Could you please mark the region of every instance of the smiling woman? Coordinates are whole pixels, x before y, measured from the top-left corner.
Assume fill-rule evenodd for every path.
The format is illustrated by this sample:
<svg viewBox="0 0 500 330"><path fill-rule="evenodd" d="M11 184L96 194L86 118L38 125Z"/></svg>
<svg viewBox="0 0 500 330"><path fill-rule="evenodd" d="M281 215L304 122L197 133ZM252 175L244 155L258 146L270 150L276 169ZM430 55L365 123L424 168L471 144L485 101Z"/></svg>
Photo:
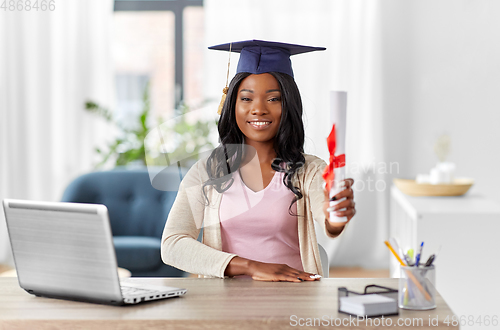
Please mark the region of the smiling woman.
<svg viewBox="0 0 500 330"><path fill-rule="evenodd" d="M336 237L344 231L345 223L330 222L328 193L322 187L322 173L326 163L320 159L304 153L304 129L302 119L302 103L290 64L290 55L324 49L311 47L253 40L212 47L216 49L241 52L237 73L229 85L218 125L220 144L209 157L196 163L184 178L166 224L162 240L162 257L164 262L186 271L208 276L251 276L254 280L299 282L319 280L322 271L314 226L315 219L330 237ZM355 212L351 179L347 179L344 190L334 197L342 201L335 207L338 215L351 219ZM203 222L203 244L195 241Z"/></svg>

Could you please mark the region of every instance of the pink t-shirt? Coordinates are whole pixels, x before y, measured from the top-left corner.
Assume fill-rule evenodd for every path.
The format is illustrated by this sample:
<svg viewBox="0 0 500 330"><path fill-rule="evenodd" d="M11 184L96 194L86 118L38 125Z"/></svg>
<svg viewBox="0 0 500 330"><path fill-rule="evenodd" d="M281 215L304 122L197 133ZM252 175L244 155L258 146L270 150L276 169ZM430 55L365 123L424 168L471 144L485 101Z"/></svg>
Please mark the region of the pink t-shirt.
<svg viewBox="0 0 500 330"><path fill-rule="evenodd" d="M246 186L241 178L239 171L235 171L233 175L234 182L230 188L223 193L219 211L221 226L222 251L236 254L241 257L263 262L285 264L302 272L303 268L300 255L297 216L290 215L288 209L295 195L282 183L284 173L276 172L268 186L256 193ZM296 215L296 203L293 204L291 211Z"/></svg>

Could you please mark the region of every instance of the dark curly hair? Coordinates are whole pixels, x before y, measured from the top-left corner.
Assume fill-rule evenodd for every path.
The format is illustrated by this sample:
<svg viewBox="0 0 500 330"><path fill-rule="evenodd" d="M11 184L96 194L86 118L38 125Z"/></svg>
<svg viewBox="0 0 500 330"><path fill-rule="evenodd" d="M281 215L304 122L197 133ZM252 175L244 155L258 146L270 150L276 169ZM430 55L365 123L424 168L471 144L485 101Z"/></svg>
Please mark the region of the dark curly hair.
<svg viewBox="0 0 500 330"><path fill-rule="evenodd" d="M280 87L282 112L279 126L274 145L276 156L271 165L273 170L285 173L283 180L284 185L295 194L289 208L290 215L292 205L303 196L299 188L292 185L292 177L306 162L303 154L304 136L304 128L302 120L303 109L299 90L293 78L287 74L275 72L269 72L278 82ZM218 147L213 150L207 161L207 170L209 178L203 185L203 192L208 203L205 187L213 186L220 194L230 188L234 180L229 174L237 170L240 166L243 154L244 136L238 126L236 121L235 108L239 86L244 79L251 73L238 73L231 81L218 125L220 143Z"/></svg>

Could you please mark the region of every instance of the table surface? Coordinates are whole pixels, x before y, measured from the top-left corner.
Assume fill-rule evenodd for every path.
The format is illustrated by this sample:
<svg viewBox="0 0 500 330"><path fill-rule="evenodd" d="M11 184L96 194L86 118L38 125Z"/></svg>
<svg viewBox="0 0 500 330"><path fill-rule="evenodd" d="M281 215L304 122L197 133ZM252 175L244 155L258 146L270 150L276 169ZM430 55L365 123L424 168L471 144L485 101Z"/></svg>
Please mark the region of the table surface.
<svg viewBox="0 0 500 330"><path fill-rule="evenodd" d="M326 324L332 327L337 322L343 321L345 329L395 329L397 322L422 322L418 329L457 329L459 327L443 324L447 317L451 321L454 314L440 295L436 296L437 308L433 310L421 311L400 310L399 316L374 319L355 322L356 318L337 312L337 288L343 286L354 291L362 291L365 285L377 284L397 289L398 279L385 278L371 279L344 279L330 278L319 281L298 283L282 282L264 282L247 279L152 278L131 278L130 281L184 288L188 290L185 296L162 300L148 302L130 306L110 306L37 297L29 294L20 288L16 278L0 278L0 329L22 329L26 328L47 329L91 328L104 329L170 328L195 329L203 328L216 329L275 329L290 328L294 325L304 325L313 324L315 317L317 328L324 328ZM438 320L439 325L429 324L429 319ZM391 322L392 326L383 327L387 322Z"/></svg>

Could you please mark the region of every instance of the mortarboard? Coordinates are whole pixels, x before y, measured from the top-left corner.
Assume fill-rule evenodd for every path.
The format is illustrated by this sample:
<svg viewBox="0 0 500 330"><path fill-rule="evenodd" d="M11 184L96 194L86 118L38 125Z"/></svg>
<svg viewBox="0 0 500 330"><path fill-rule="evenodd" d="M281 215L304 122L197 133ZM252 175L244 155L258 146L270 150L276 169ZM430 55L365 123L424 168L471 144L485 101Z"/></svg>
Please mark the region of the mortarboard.
<svg viewBox="0 0 500 330"><path fill-rule="evenodd" d="M237 73L244 72L255 74L259 74L271 72L279 72L287 74L293 77L293 72L290 59L290 56L308 52L325 50L327 48L321 47L315 47L285 43L256 40L249 40L223 44L209 47L212 50L220 50L240 53L240 56L237 68ZM218 113L220 114L227 92L227 81L226 86L223 90L224 94L222 98ZM229 73L229 62L228 64L228 75Z"/></svg>
<svg viewBox="0 0 500 330"><path fill-rule="evenodd" d="M231 51L241 53L237 68L237 73L246 72L254 74L258 74L270 72L278 72L285 73L293 77L293 71L291 65L290 56L298 54L327 49L323 47L315 47L275 42L256 40L243 41L223 44L210 47L208 49L216 50Z"/></svg>

